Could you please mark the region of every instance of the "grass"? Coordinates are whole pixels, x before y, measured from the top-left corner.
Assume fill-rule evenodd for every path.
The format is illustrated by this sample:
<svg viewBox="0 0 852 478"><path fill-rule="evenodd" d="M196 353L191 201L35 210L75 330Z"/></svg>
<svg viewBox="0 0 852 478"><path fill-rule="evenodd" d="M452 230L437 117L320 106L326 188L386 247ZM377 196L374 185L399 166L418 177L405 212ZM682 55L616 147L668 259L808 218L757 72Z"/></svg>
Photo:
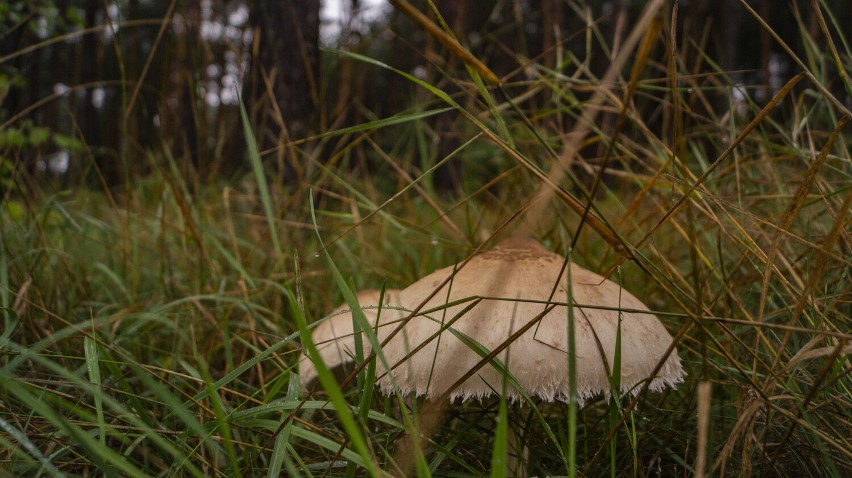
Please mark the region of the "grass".
<svg viewBox="0 0 852 478"><path fill-rule="evenodd" d="M584 266L611 274L653 308L676 337L689 377L676 391L594 401L576 412L567 404L532 403L514 413L501 400L448 407L414 459L418 476L483 476L506 460L508 427L524 427L523 441L532 452L531 475L566 474L576 464L578 476L844 476L852 472L852 430L850 224L852 189L848 119L849 45L803 34L805 57L796 59L798 76L760 102L747 95L720 68L699 68L714 61L697 45L677 45L666 30L678 21L667 13L663 23L636 30L636 55L601 79L567 52L556 70L533 62L526 80L505 79L503 93L481 82L476 71L449 71L428 81L409 76L421 92L415 104L393 115L308 139L295 149L305 167L296 183L268 172L245 114L243 118L251 167L231 180L199 185L187 180L166 148L150 148L151 172L114 189L41 184L20 161L14 162L0 212L0 298L4 325L0 340L0 476L343 476L391 473L402 436L425 425L417 415L426 404L377 393L365 367L356 384L340 387L326 369L320 373L325 394L303 396L296 371L303 345L310 354L309 326L361 288L403 287L435 269L463 259L488 237L526 230ZM327 51L332 59L356 61L371 71L391 67L369 56ZM442 137L431 120L449 110L457 112L453 137ZM550 183L562 189L535 203L531 200ZM822 32L841 29L823 9ZM457 178L454 188L440 185L438 173ZM720 99L731 105L719 114L707 105ZM587 42L606 38L591 24ZM583 222L572 202L590 208ZM535 95L549 98L533 109ZM569 170L554 166L569 157ZM459 145L444 151L441 141Z"/></svg>

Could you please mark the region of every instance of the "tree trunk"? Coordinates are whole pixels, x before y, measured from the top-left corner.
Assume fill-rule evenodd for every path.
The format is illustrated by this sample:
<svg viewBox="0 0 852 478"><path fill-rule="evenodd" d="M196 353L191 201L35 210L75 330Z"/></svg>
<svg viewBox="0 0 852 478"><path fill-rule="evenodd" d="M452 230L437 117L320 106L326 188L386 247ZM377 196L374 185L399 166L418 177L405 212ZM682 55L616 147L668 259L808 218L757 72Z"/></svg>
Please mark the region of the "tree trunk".
<svg viewBox="0 0 852 478"><path fill-rule="evenodd" d="M277 148L276 163L281 173L293 166L298 170L297 158L286 157L288 150L282 146L292 139L302 138L315 132L319 107L319 0L295 0L271 2L256 0L251 3L250 17L255 34L250 73L245 83L244 99L251 109L254 129L261 149Z"/></svg>

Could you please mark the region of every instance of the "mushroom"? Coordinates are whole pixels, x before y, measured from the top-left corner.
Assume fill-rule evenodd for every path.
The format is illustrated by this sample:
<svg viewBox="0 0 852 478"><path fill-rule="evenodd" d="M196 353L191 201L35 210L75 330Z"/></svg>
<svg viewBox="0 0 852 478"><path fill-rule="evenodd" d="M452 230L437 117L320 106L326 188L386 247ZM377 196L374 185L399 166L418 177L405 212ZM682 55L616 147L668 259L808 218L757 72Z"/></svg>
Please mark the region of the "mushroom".
<svg viewBox="0 0 852 478"><path fill-rule="evenodd" d="M566 260L530 238L512 237L463 264L440 269L409 286L400 293L400 304L420 310L393 336L391 326L379 330L378 339L385 344L382 351L391 371L379 366L378 384L386 395L396 390L433 400L479 399L504 393L509 402L519 402L525 395L547 401L569 401L567 277ZM617 331L621 323L621 392L639 393L639 383L650 379L649 389L659 391L683 381L684 372L675 349L665 358L673 339L659 320L643 303L616 283L572 263L570 274L575 327L576 387L578 405L597 394L609 395ZM489 363L472 372L483 359L482 353L471 349L472 340L489 352L500 351L496 356L514 379L514 383L504 383L504 373ZM662 360L658 373L652 373Z"/></svg>
<svg viewBox="0 0 852 478"><path fill-rule="evenodd" d="M339 375L344 375L345 368L354 361L356 340L354 331L352 314L348 304L344 303L330 313L328 318L315 327L312 333L313 340L317 347L321 358L329 369L334 371ZM381 291L374 289L367 289L356 293L356 297L365 315L371 326L375 328L379 315L379 303ZM299 373L303 390L310 390L318 378L317 369L309 357L303 352L299 361ZM386 289L384 297L385 306L398 301L397 296L400 291L393 289ZM370 342L364 337L362 341L364 356L368 355L371 350ZM395 311L382 308L382 315L394 313L394 318L399 314Z"/></svg>

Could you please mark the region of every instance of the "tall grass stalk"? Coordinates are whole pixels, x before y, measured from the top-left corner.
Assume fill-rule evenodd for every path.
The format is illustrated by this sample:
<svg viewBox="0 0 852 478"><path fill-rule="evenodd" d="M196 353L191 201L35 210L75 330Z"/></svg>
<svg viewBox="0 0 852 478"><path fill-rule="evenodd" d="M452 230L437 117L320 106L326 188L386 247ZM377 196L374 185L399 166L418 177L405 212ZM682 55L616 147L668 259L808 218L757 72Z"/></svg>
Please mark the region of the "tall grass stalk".
<svg viewBox="0 0 852 478"><path fill-rule="evenodd" d="M121 141L113 152L72 124L79 143L68 177L43 170L47 148L3 146L0 170L0 476L351 476L397 474L405 437L416 436L411 469L419 476L504 476L511 447L529 449L533 458L523 465L531 476L845 476L852 475L850 333L852 165L849 154L850 41L845 16L828 0L784 4L800 36L782 37L775 18L739 2L755 38L763 34L773 62L788 69L768 76L727 67L710 40L713 25L694 24L683 3L648 2L632 21L612 31L592 1L562 2L586 24L537 57L494 47L505 31L527 27L504 15L502 26L465 39L438 15L426 18L448 41L449 51L430 43L415 69L384 53L383 39L323 51L325 93L345 90L336 68L343 64L366 88L381 88L399 78L407 82L409 103L368 112L363 96L345 103L329 129L278 144L294 174L284 174L258 147L271 132L252 122L245 105L213 107L192 96L194 119L221 118L224 126L197 142L215 158L196 157L165 130L132 138L131 111L169 112L169 92L150 92L142 83L155 70L129 68L128 39L138 28L158 28L157 43L167 38L180 2L163 18L126 21L44 39L0 57L4 73L14 60L110 31L109 57L122 63L118 77L82 82L5 112L0 128L3 140L59 110L77 92L101 88L116 97ZM570 398L566 403L541 403L520 390L520 406L501 400L439 406L430 424L417 417L431 406L423 398L381 395L375 385L376 375L391 368L354 292L366 288L402 288L427 274L469 257L481 245L515 233L532 235L570 260L612 278L647 303L670 331L689 375L679 389L651 394L648 382L621 396L622 352L617 344L611 370L611 401L591 398L578 408L578 358L568 352ZM310 332L340 303L352 310L355 370L342 382L321 362ZM247 143L232 173L200 178L191 165L220 161L218 133ZM442 329L481 357L478 367L495 367L513 389L519 386L496 350L490 350L451 327L461 316L448 318ZM303 354L317 363L321 391L305 394L297 368ZM568 272L566 297L569 351L574 351L576 311ZM110 185L103 158L121 162ZM153 68L164 47L158 43L145 63ZM394 31L415 46L420 32ZM472 309L487 299L478 297L463 302ZM379 317L399 308L381 303Z"/></svg>
<svg viewBox="0 0 852 478"><path fill-rule="evenodd" d="M568 266L565 273L566 281L567 322L567 341L568 351L567 355L568 369L568 393L569 391L567 410L567 442L568 476L572 478L577 475L577 429L578 425L577 418L579 396L577 386L577 368L575 320L576 316L573 295L571 270L570 263L572 259L572 251L569 247L568 254Z"/></svg>

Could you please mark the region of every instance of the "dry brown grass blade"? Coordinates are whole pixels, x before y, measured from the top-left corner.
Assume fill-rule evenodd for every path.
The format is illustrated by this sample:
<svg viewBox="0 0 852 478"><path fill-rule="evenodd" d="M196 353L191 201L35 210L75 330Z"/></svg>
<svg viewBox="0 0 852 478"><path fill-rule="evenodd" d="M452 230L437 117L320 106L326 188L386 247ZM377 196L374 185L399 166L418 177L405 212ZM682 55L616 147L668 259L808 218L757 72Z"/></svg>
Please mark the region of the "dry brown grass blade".
<svg viewBox="0 0 852 478"><path fill-rule="evenodd" d="M125 111L124 120L128 120L132 111L148 71L155 57L158 48L170 23L174 10L178 2L177 0L172 0L167 10L162 19L158 33L151 47L150 53L137 80L132 93L129 98Z"/></svg>
<svg viewBox="0 0 852 478"><path fill-rule="evenodd" d="M818 250L827 255L832 259L852 268L852 258L848 257L844 257L833 251L824 249L823 245L809 240L787 229L782 228L778 225L754 213L708 191L700 187L695 190L702 195L710 199L717 205L735 212L739 215L745 217L754 221L761 226L768 228L772 234L776 234L796 242L803 246L813 250ZM677 184L685 186L684 181L668 174L664 174L666 179ZM728 215L728 219L737 224L742 235L745 228L732 216Z"/></svg>
<svg viewBox="0 0 852 478"><path fill-rule="evenodd" d="M628 110L632 103L633 97L641 78L641 74L644 70L660 29L661 23L658 17L654 17L643 37L636 56L621 106L621 110L616 118L614 131L609 139L602 166L597 173L586 204L570 247L576 247L583 226L590 212L592 205L610 161L628 115Z"/></svg>
<svg viewBox="0 0 852 478"><path fill-rule="evenodd" d="M776 452L772 456L772 464L777 458L779 453L790 438L797 424L798 420L810 404L814 397L821 389L820 385L823 383L836 363L837 359L843 354L846 348L844 342L838 341L825 362L811 385L808 393L796 411L796 419L791 422L784 435L777 447Z"/></svg>
<svg viewBox="0 0 852 478"><path fill-rule="evenodd" d="M296 28L295 34L298 40L299 52L302 70L308 83L312 102L315 107L319 107L320 102L318 81L315 77L314 72L311 66L312 61L308 52L308 43L301 28L301 21L293 21ZM297 13L292 2L284 2L288 8L290 15L295 17Z"/></svg>
<svg viewBox="0 0 852 478"><path fill-rule="evenodd" d="M395 5L408 15L411 19L452 53L452 54L471 67L490 84L495 85L500 85L500 78L483 63L466 49L454 38L445 32L421 12L405 0L389 0Z"/></svg>
<svg viewBox="0 0 852 478"><path fill-rule="evenodd" d="M540 211L544 210L543 200L548 200L556 195L580 216L586 209L585 205L552 180L551 176L540 170L519 152L481 122L471 113L461 107L458 111L480 129L483 134L490 139L508 155L541 180L548 188L534 197L528 202L531 206L526 220L519 230L524 231L532 231L537 221L528 219L533 216L539 216L534 211L537 205ZM630 252L611 227L595 214L588 214L587 223L619 254L630 256Z"/></svg>
<svg viewBox="0 0 852 478"><path fill-rule="evenodd" d="M805 73L799 73L788 81L779 91L719 156L707 170L685 191L681 197L658 221L635 246L640 247L652 236L654 232L685 204L687 200L691 195L709 176L745 139L781 101L785 97L789 94L798 82L805 77Z"/></svg>
<svg viewBox="0 0 852 478"><path fill-rule="evenodd" d="M124 21L113 24L108 23L87 28L73 31L61 35L53 36L40 42L21 48L4 56L0 57L0 64L2 64L19 57L50 46L56 44L69 41L75 41L80 37L91 34L98 33L102 33L113 28L125 29L135 27L154 26L162 24L162 19L157 18Z"/></svg>
<svg viewBox="0 0 852 478"><path fill-rule="evenodd" d="M589 133L605 101L622 70L629 60L633 58L633 53L666 0L654 0L646 5L635 26L615 57L589 100L585 102L583 110L572 131L565 136L562 150L546 174L548 184L559 185L568 173L581 143ZM527 216L521 230L532 231L541 223L553 196L559 194L559 189L546 189L541 195L536 206ZM577 212L575 205L580 206L579 214L587 208L575 198L565 198L560 194L560 199L567 200L569 206ZM611 245L615 242L617 251L624 249L619 241L608 241Z"/></svg>
<svg viewBox="0 0 852 478"><path fill-rule="evenodd" d="M835 43L826 23L824 16L817 0L811 0L811 5L823 35L831 53L841 80L846 87L848 91L852 90L847 70L843 66L843 62L837 50Z"/></svg>
<svg viewBox="0 0 852 478"><path fill-rule="evenodd" d="M823 250L830 250L838 240L846 224L846 216L852 206L852 191L849 191L836 217L831 230L823 242L823 247L816 250L817 258L808 278L807 282L799 294L799 298L788 325L792 327L796 325L804 312L805 307L810 301L812 292L822 278L822 273L828 263L829 254L824 253ZM762 388L763 395L769 395L781 378L787 373L787 369L774 373L783 356L794 330L786 329L779 345L774 347L767 346L767 350L777 350L771 366L768 370L768 377ZM843 344L846 340L840 339L839 343Z"/></svg>
<svg viewBox="0 0 852 478"><path fill-rule="evenodd" d="M535 214L536 204L542 212L543 206L555 195L580 216L587 209L584 204L552 180L551 176L541 171L511 147L488 132L486 132L502 149L543 182L548 188L534 197L528 218ZM629 252L621 240L615 233L610 226L594 213L589 213L585 221L619 254L629 256ZM528 220L520 227L520 231L533 231L528 227L535 227Z"/></svg>
<svg viewBox="0 0 852 478"><path fill-rule="evenodd" d="M799 320L804 311L805 306L808 304L812 291L816 288L822 278L822 273L826 266L829 256L823 250L830 250L838 240L847 227L846 221L846 217L852 207L852 190L848 190L845 199L837 214L832 228L824 241L822 250L818 250L816 262L810 273L806 286L800 295L790 321L789 325L795 325ZM791 332L787 331L783 337L779 350L784 350L790 338ZM776 357L776 364L779 358Z"/></svg>
<svg viewBox="0 0 852 478"><path fill-rule="evenodd" d="M165 175L164 178L172 192L172 195L179 210L188 236L196 243L202 259L205 263L209 261L208 252L192 211L191 200L188 193L182 183L182 179L177 179L171 175Z"/></svg>
<svg viewBox="0 0 852 478"><path fill-rule="evenodd" d="M852 117L852 113L841 100L840 100L810 72L806 63L799 58L791 47L781 38L745 0L739 0L743 6L773 38L788 54L793 61L803 70L803 74L807 76L820 92L846 117Z"/></svg>
<svg viewBox="0 0 852 478"><path fill-rule="evenodd" d="M766 404L774 409L779 409L762 390L740 363L720 341L717 335L707 328L704 320L684 304L680 297L674 295L657 275L651 273L650 278L667 293L670 298L689 316L690 321L684 324L674 337L672 343L655 370L650 375L655 376L668 356L686 335L693 325L698 326L715 345L726 362L736 369L744 383L755 396L755 400L759 398L763 402L756 402L758 410L762 404ZM601 445L588 461L583 470L583 474L589 474L592 467L608 447L609 442L627 419L646 391L650 382L645 382L637 394L624 408L621 417L612 427L608 435L601 441ZM739 336L728 328L722 321L715 321L718 327L724 335L734 340L739 348L749 354L752 359L767 369L770 376L777 378L767 364L763 362L757 352L744 344ZM741 417L734 430L741 430L751 422L751 417ZM718 468L720 461L723 465L727 457L724 453L718 457L714 467ZM736 442L736 438L733 433L729 437L730 452ZM707 308L706 303L701 306Z"/></svg>
<svg viewBox="0 0 852 478"><path fill-rule="evenodd" d="M698 433L697 438L697 456L695 466L694 478L704 478L706 470L710 419L712 382L705 381L698 384L697 395L698 409L697 413L698 417L697 429Z"/></svg>
<svg viewBox="0 0 852 478"><path fill-rule="evenodd" d="M821 246L800 237L789 231L780 229L775 225L699 187L695 191L700 193L702 198L709 198L718 205L723 206L721 212L725 219L718 217L709 203L700 201L694 194L689 200L694 209L718 227L719 233L757 256L761 262L765 262L766 254L759 248L757 240L748 231L755 229L741 223L741 218L731 212L733 211L773 230L769 235L781 234L799 243L811 248L821 248ZM669 225L677 231L687 243L692 245L689 249L696 255L695 260L699 260L703 267L707 267L709 272L715 274L721 285L728 290L733 300L737 301L736 294L732 294L725 281L719 274L713 263L700 248L693 245L694 239L690 237L684 226L676 221L670 221ZM786 273L780 276L782 283L789 289L791 294L795 294L804 287L804 280L799 280L799 275L795 270L792 263L782 257ZM670 181L685 188L687 183L667 174L665 175ZM848 261L836 254L828 251L829 256L842 263ZM665 265L667 261L667 257L661 256L654 259ZM677 268L664 268L672 274L678 274ZM734 227L739 233L732 233L730 226ZM752 317L743 309L744 316ZM682 286L686 286L685 281Z"/></svg>
<svg viewBox="0 0 852 478"><path fill-rule="evenodd" d="M30 288L33 283L33 277L29 274L15 293L15 297L11 309L19 319L24 318L28 307L29 300L26 299Z"/></svg>
<svg viewBox="0 0 852 478"><path fill-rule="evenodd" d="M852 334L829 330L816 330L808 328L767 322L757 323L749 319L737 319L726 317L699 316L698 319L703 321L735 324L752 326L757 328L761 328L786 331L793 333L816 335L815 336L818 341L828 337L840 340L852 342ZM814 358L809 355L799 357L798 354L788 363L788 366L806 358ZM788 312L788 309L781 309L766 316L779 316ZM812 352L804 351L809 354Z"/></svg>
<svg viewBox="0 0 852 478"><path fill-rule="evenodd" d="M474 198L487 191L494 186L504 180L517 171L518 166L514 166L500 173L482 185L476 190L462 198L444 212L444 214L449 214L455 210L466 204ZM429 228L436 222L443 219L440 216L423 225L424 228ZM504 208L504 212L508 211L509 209L508 205L504 204L499 204Z"/></svg>
<svg viewBox="0 0 852 478"><path fill-rule="evenodd" d="M749 241L745 239L750 237L749 228L741 224L728 208L741 212L736 206L699 189L699 191L713 199L718 203L729 207L723 209L723 213L734 230L724 226L720 218L716 217L711 208L703 208L692 198L697 209L719 227L719 233L735 243L739 244L741 249L757 256L759 260L764 261L766 256L759 248L754 240ZM739 309L739 313L749 320L740 322L756 326L755 330L756 336L767 348L772 348L771 343L762 330L764 322L756 323L754 318L749 309L740 299L734 287L725 278L725 274L720 272L704 255L700 249L693 248L700 257L702 261L714 274L719 284L723 289L720 293L727 294L729 298ZM787 236L804 244L810 248L825 252L827 256L844 263L844 259L837 255L825 250L822 246L806 241L788 232ZM782 282L791 294L804 288L804 282L791 284L782 276ZM655 258L662 263L665 268L675 274L679 272L672 266L668 266L668 259L664 256ZM670 223L682 236L687 237L685 233L677 222ZM754 216L748 215L762 224L775 228L775 225ZM795 332L802 333L813 333L811 329L796 328ZM747 256L743 255L733 270L738 270ZM791 275L795 273L791 264L785 263L786 268ZM761 362L761 366L769 368L767 364ZM680 278L681 283L685 285L685 279ZM708 303L715 303L715 298ZM793 332L793 328L785 329ZM773 316L778 314L774 311ZM798 289L793 288L798 285Z"/></svg>
<svg viewBox="0 0 852 478"><path fill-rule="evenodd" d="M412 186L413 188L422 198L435 212L441 220L460 240L464 241L466 237L464 233L441 208L427 191L421 186L389 155L371 138L367 137L367 141L374 151L390 165L402 179Z"/></svg>
<svg viewBox="0 0 852 478"><path fill-rule="evenodd" d="M813 348L823 342L825 335L815 334L814 338L801 347L791 359L786 364L784 370L785 374L791 372L799 363L817 358L831 355L835 353L836 345L832 347L827 347ZM845 355L852 354L852 343L849 343L852 337L839 338L835 343L844 344L838 354Z"/></svg>
<svg viewBox="0 0 852 478"><path fill-rule="evenodd" d="M679 2L675 1L672 7L667 68L667 78L668 76L671 102L672 128L672 138L673 144L665 162L657 170L652 181L643 185L643 189L637 197L631 204L626 218L633 214L639 205L639 201L656 182L660 175L668 166L676 160L676 155L683 156L686 138L682 136L682 118L681 99L678 86L680 79L678 72L677 13L680 7Z"/></svg>
<svg viewBox="0 0 852 478"><path fill-rule="evenodd" d="M363 217L355 221L332 239L325 242L325 246L318 251L324 250L358 228L375 215L382 211L400 196L407 191L409 187L416 187L419 194L421 194L438 215L435 221L440 220L446 224L461 238L464 239L465 235L451 220L448 215L448 211L442 211L439 207L424 190L417 185L427 172L415 179L406 174L385 152L381 151L379 153L384 159L390 163L395 170L402 173L405 180L410 184L405 187L382 203ZM346 147L340 152L335 155L323 166L330 169L330 165L332 165L349 150L357 144L368 140L373 147L378 148L378 145L370 138L371 132L357 136L352 141L348 141ZM474 141L479 135L468 141L468 143Z"/></svg>
<svg viewBox="0 0 852 478"><path fill-rule="evenodd" d="M778 229L784 231L789 229L805 201L816 179L818 173L821 169L847 121L847 117L841 117L831 135L823 146L817 158L809 168L801 184L794 194L788 206L781 219ZM762 279L761 292L756 320L761 321L763 317L768 293L770 279L775 268L774 264L781 242L782 234L774 234L767 256Z"/></svg>
<svg viewBox="0 0 852 478"><path fill-rule="evenodd" d="M25 107L6 118L4 122L0 124L0 131L10 128L14 124L25 118L35 111L48 104L63 97L69 93L76 93L91 88L113 86L120 88L126 84L119 80L106 80L104 81L94 81L76 85L70 86L67 92L55 92L40 99Z"/></svg>
<svg viewBox="0 0 852 478"><path fill-rule="evenodd" d="M772 367L767 370L769 377L761 390L752 387L749 393L757 393L762 397L762 401L757 401L757 396L751 397L752 401L745 413L740 413L738 421L730 433L726 442L714 465L714 469L720 469L723 476L726 462L735 448L736 444L742 440L742 448L744 453L748 452L755 444L747 438L753 435L751 431L754 425L755 414L766 406L788 418L793 422L791 426L796 424L808 428L810 432L822 434L819 430L814 429L808 422L802 421L797 413L793 413L773 403L768 397L769 393L779 380L779 374L773 371L786 346L793 331L787 328ZM821 272L825 265L828 256L820 252L820 259L812 271L808 282L794 313L790 325L794 325L800 316L810 296L810 292L821 277ZM852 190L847 195L839 213L835 220L833 228L824 242L824 249L830 249L837 240L845 222L845 216L852 205ZM822 436L826 441L839 450L843 447L830 437ZM788 372L786 368L779 373L784 374ZM838 344L843 344L845 340L839 339ZM751 463L748 459L743 463ZM844 350L842 346L837 350Z"/></svg>
<svg viewBox="0 0 852 478"><path fill-rule="evenodd" d="M753 426L754 415L762 409L762 404L750 396L742 401L748 400L744 410L738 411L738 420L729 434L727 439L714 464L710 471L712 473L719 469L718 476L727 476L725 472L727 461L735 449L740 437ZM750 461L745 462L750 464Z"/></svg>

